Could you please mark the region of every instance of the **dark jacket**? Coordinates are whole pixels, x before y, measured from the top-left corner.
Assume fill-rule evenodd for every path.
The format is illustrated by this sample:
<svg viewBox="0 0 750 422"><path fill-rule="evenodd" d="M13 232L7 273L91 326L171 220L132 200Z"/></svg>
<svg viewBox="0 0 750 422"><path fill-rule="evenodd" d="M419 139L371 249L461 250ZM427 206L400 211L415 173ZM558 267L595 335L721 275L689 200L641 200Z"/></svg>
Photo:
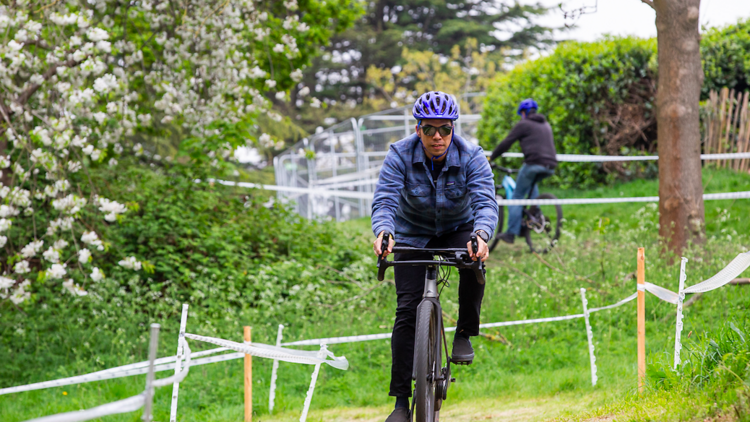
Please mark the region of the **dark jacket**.
<svg viewBox="0 0 750 422"><path fill-rule="evenodd" d="M527 164L534 164L546 166L552 168L557 166L556 153L551 127L544 116L540 114L532 114L516 124L508 135L494 150L490 158L490 162L494 160L510 149L515 141L520 141L521 149L524 155L524 162Z"/></svg>

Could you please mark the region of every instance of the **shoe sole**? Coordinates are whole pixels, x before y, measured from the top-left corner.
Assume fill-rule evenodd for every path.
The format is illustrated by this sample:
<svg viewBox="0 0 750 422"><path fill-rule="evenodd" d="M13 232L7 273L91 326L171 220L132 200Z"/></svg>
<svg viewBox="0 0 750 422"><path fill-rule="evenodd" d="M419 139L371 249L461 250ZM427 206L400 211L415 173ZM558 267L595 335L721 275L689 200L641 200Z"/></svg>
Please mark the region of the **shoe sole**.
<svg viewBox="0 0 750 422"><path fill-rule="evenodd" d="M470 365L473 361L474 355L472 354L473 355L463 356L452 356L451 358L451 362L458 365Z"/></svg>

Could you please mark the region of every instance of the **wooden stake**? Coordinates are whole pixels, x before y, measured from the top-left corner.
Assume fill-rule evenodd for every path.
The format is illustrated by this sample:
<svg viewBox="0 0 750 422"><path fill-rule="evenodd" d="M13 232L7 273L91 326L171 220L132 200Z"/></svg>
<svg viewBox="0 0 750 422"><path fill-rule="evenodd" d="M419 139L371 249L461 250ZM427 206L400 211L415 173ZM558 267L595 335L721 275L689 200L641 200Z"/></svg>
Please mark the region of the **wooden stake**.
<svg viewBox="0 0 750 422"><path fill-rule="evenodd" d="M646 369L645 348L645 253L644 248L638 248L637 257L637 341L638 375L638 388L639 394L643 393L645 382Z"/></svg>
<svg viewBox="0 0 750 422"><path fill-rule="evenodd" d="M244 358L244 393L245 413L244 422L252 422L252 355L246 354ZM251 327L247 326L244 326L244 339L247 343L251 342Z"/></svg>

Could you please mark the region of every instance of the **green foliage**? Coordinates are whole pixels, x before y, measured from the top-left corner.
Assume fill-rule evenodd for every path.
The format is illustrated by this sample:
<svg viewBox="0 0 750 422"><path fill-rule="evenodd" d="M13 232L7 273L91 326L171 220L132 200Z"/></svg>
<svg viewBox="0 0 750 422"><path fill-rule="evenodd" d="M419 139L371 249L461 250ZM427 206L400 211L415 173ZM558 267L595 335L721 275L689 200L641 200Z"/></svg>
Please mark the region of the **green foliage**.
<svg viewBox="0 0 750 422"><path fill-rule="evenodd" d="M489 90L479 128L479 137L483 146L493 148L502 140L518 119L515 113L518 103L524 98L534 98L540 105L540 113L545 114L552 125L558 153L617 155L655 154L657 149L656 136L655 99L657 70L656 39L607 38L594 42L567 42L560 45L551 55L527 62L498 77ZM702 97L707 98L709 91L726 87L741 91L750 89L750 19L722 28L716 28L707 30L700 41L704 73ZM642 164L605 163L601 164L566 164L550 182L563 186L593 186L600 183L611 183L615 178L626 179L656 176L656 163Z"/></svg>
<svg viewBox="0 0 750 422"><path fill-rule="evenodd" d="M641 152L652 152L642 143L641 132L651 130L655 121L654 108L653 58L656 46L655 40L628 38L609 38L592 43L580 42L567 42L561 45L550 55L518 66L506 74L501 74L489 90L479 127L480 142L487 149L492 149L504 138L518 119L516 108L520 101L526 98L534 98L540 105L539 112L546 115L553 129L558 154L637 154ZM585 164L569 164L560 168L550 182L566 187L574 185L585 187L612 180L616 172L631 176L647 169L636 167L620 167ZM621 137L618 130L622 124L636 123L640 129L627 137ZM639 117L634 121L622 122L612 117L627 112Z"/></svg>
<svg viewBox="0 0 750 422"><path fill-rule="evenodd" d="M711 90L717 91L725 87L739 91L747 91L750 87L750 19L740 20L737 24L724 27L710 29L702 35L701 44L701 56L704 73L704 80L702 90L702 97L706 99Z"/></svg>
<svg viewBox="0 0 750 422"><path fill-rule="evenodd" d="M77 280L88 292L88 296L75 297L61 287L62 280L42 276L28 287L33 296L17 310L9 300L0 302L0 360L10 363L0 365L0 379L17 381L65 375L70 367L99 369L132 360L145 348L144 326L153 321L172 318L182 303L190 303L194 310L212 322L225 318L255 320L304 319L321 311L320 304L345 300L352 286L373 284L374 275L361 270L363 254L344 246L356 241L356 236L344 236L333 225L308 221L281 205L265 206L266 195L246 189L194 182L199 174L190 167L173 165L153 170L121 163L121 167L97 169L92 175L98 192L116 200L129 199L128 211L118 223L105 223L100 216L88 220L100 222L94 228L106 245L116 248L119 253L98 255L97 264L106 277L100 282ZM142 261L142 270L135 272L118 265L118 259L128 256ZM35 374L27 369L35 366L49 368L53 373ZM77 264L75 256L64 258L70 265ZM35 334L42 332L55 333L42 338Z"/></svg>
<svg viewBox="0 0 750 422"><path fill-rule="evenodd" d="M126 279L111 274L85 298L64 296L25 307L26 317L6 303L0 307L0 387L79 374L146 359L148 322L161 322L163 329L159 356L174 355L181 301L190 303L189 332L240 340L243 325L253 325L253 340L273 345L278 324L285 324L284 341L387 332L392 328L396 290L391 282L376 283L368 219L339 224L302 224L293 235L301 237L288 254L266 240L254 240L268 246L270 252L250 265L235 259L238 270L214 261L210 266L187 268L194 275L168 283L156 260L154 275L139 274ZM571 413L563 420L589 420L596 416L636 412L629 420L688 421L694 414L712 416L737 397L732 383L731 394L723 394L724 384L710 383L684 390L652 389L641 399L635 395L636 306L633 302L618 308L591 315L599 379L597 387L590 386L588 346L582 319L481 330L493 338L474 337L476 359L471 366L452 367L457 381L450 389L447 409L494 399L502 403L524 400L522 407L537 408L539 402L554 396L557 408ZM635 248L647 247L646 274L651 282L675 291L680 267L658 256L657 211L653 204L595 204L564 207L566 221L559 248L541 259L528 253L524 244L502 245L490 255L481 322L504 321L582 313L579 288L586 287L590 308L608 305L634 292ZM244 233L249 230L273 234L285 223L256 219L259 226L243 227L255 217L241 216L245 201L232 189L189 184L139 172L130 173L133 189L147 189L158 198L138 201L141 213L158 205L160 196L170 204L169 183L200 191L173 212L154 211L154 217L125 214L124 224L134 220L127 232L134 252L167 235L151 229L159 218L184 218L191 223L173 222L183 237L190 226L210 243L224 235L229 256L245 245L223 230L212 214L236 213L238 221L224 221L245 239L255 239L260 235ZM348 357L351 366L348 372L322 368L313 400L313 410L360 406L383 406L369 411L387 415L393 400L387 396L390 361L389 340L330 345L331 352ZM194 367L180 389L180 418L197 422L238 420L242 415L242 360ZM2 396L3 421L14 422L65 411L87 408L140 393L143 388L143 376ZM707 236L706 244L687 250L689 286L713 275L740 252L750 249L750 226L744 201L713 201L706 206ZM683 343L688 350L695 339L712 338L721 346L717 333L726 321L744 321L750 302L748 286L729 286L708 294L685 310ZM255 417L265 420L296 420L310 382L310 365L280 364L275 416L267 413L271 360L253 359ZM659 367L653 361L669 361L673 349L674 306L649 297L647 301L647 348L650 371ZM637 181L567 194L577 197L611 197L614 190L624 196L653 195L659 190L655 180ZM750 189L750 176L711 168L703 175L707 193ZM455 270L440 299L448 318L458 315L458 278ZM157 390L154 420L165 420L169 411L170 389ZM306 231L324 238L306 251L308 239ZM136 421L138 413L110 417L112 421ZM213 346L191 341L194 352ZM274 218L286 218L282 211L262 211ZM144 238L135 237L136 226L148 231ZM210 257L200 256L190 264L197 266ZM207 252L223 253L219 247ZM723 371L722 380L732 376Z"/></svg>

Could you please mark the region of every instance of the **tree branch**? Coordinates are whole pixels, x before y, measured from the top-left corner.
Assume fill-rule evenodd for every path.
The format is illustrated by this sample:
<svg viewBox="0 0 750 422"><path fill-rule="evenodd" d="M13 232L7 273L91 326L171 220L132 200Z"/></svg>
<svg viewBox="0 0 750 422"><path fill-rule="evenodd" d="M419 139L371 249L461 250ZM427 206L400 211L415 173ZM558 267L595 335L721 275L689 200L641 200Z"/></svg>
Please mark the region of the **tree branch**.
<svg viewBox="0 0 750 422"><path fill-rule="evenodd" d="M653 0L641 0L642 2L642 3L646 4L650 7L655 10L655 9L654 5Z"/></svg>

